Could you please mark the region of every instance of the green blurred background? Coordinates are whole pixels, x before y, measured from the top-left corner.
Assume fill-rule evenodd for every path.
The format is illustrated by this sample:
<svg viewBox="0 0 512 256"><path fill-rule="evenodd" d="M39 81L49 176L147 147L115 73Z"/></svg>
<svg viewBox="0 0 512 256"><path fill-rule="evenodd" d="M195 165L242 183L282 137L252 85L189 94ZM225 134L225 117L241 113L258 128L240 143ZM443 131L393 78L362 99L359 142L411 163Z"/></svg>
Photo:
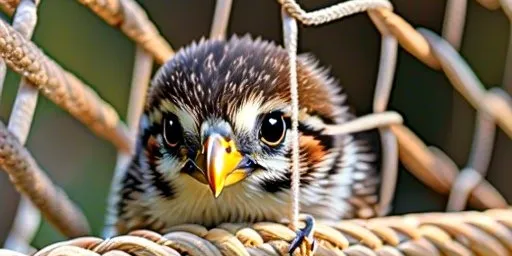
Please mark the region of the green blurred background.
<svg viewBox="0 0 512 256"><path fill-rule="evenodd" d="M90 85L102 97L112 104L121 117L125 116L135 48L134 44L117 29L110 27L77 1L63 0L45 0L40 4L38 25L33 39L49 56ZM76 120L44 98L40 97L27 147L52 179L63 188L84 211L93 228L94 235L100 235L109 184L115 162L116 152L112 145L96 137ZM398 58L397 71L389 108L404 115L406 124L428 144L440 147L462 168L467 160L474 128L474 111L452 88L443 74L428 68L400 48ZM374 85L376 78L381 37L366 14L359 14L334 23L300 30L300 50L314 53L324 65L332 68L332 74L339 78L357 112L362 115L370 112ZM502 78L509 34L509 23L502 11L489 11L470 0L461 53L487 87L499 86ZM215 4L213 0L175 0L171 1L139 1L175 49L208 35ZM234 0L228 33L244 34L248 33L281 43L280 10L275 0ZM433 192L404 170L401 165L393 214L444 210L446 197ZM445 0L394 0L395 11L416 27L420 26L441 33ZM512 197L511 140L499 131L490 169L487 178L509 201ZM4 173L0 171L0 243L4 239L13 219L19 196L12 187ZM9 72L0 103L1 120L7 123L19 80L19 75ZM65 239L44 221L33 244L37 247ZM303 0L299 2L308 10L324 7L340 1Z"/></svg>

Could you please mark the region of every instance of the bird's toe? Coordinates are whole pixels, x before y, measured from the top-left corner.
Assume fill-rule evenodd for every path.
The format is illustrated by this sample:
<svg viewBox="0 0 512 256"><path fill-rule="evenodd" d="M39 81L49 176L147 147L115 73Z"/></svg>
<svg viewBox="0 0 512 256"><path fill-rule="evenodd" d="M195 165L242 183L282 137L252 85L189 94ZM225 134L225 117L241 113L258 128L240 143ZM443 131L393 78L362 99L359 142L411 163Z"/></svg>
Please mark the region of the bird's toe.
<svg viewBox="0 0 512 256"><path fill-rule="evenodd" d="M313 217L309 215L305 217L305 227L297 231L297 235L294 239L290 244L289 251L289 255L293 255L294 252L298 249L300 249L301 255L313 255L317 248L317 244L314 238L314 227L315 223Z"/></svg>

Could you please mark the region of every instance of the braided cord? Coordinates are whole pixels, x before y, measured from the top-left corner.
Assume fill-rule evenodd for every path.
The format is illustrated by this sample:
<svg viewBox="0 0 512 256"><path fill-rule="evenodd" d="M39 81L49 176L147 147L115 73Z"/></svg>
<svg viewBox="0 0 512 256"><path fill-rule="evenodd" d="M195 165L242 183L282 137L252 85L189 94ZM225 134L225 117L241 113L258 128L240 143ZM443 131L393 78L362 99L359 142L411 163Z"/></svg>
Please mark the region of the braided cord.
<svg viewBox="0 0 512 256"><path fill-rule="evenodd" d="M25 144L29 134L37 104L39 94L37 89L27 78L22 78L19 84L18 91L9 120L7 128L19 141L21 145ZM25 251L34 250L24 243L27 241L31 241L35 235L41 220L41 214L28 197L22 194L16 213L12 228L7 237L5 244L6 248L14 248ZM37 9L40 1L24 0L20 0L15 11L12 26L20 35L29 40L32 38L37 22ZM2 85L5 79L6 72L0 72ZM2 66L6 65L2 59Z"/></svg>

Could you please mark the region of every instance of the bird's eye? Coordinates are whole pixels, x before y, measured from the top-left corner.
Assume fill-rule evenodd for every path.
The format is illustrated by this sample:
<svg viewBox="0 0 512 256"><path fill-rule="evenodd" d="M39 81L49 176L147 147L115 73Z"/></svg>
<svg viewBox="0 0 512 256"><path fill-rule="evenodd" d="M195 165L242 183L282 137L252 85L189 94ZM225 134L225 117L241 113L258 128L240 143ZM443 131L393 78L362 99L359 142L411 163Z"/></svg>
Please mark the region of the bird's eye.
<svg viewBox="0 0 512 256"><path fill-rule="evenodd" d="M177 117L173 115L163 119L163 135L166 143L171 147L175 147L180 141L182 137L182 131L181 126Z"/></svg>
<svg viewBox="0 0 512 256"><path fill-rule="evenodd" d="M286 131L286 124L284 120L283 114L279 112L271 112L265 116L261 125L260 132L260 139L266 144L270 146L277 146L283 139L285 135Z"/></svg>

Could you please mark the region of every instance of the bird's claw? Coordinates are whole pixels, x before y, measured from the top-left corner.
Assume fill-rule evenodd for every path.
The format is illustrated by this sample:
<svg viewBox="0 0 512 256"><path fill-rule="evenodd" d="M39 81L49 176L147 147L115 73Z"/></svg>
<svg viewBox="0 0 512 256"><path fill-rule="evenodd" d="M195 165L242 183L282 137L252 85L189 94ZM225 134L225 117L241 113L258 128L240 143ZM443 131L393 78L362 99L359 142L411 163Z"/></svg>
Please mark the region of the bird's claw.
<svg viewBox="0 0 512 256"><path fill-rule="evenodd" d="M316 242L313 236L314 232L313 233L315 224L314 219L312 216L307 215L305 218L305 224L306 224L304 228L297 231L297 235L291 243L288 251L290 256L294 253L297 248L301 249L300 250L300 254L303 255L310 256L314 254L316 250L317 246Z"/></svg>

